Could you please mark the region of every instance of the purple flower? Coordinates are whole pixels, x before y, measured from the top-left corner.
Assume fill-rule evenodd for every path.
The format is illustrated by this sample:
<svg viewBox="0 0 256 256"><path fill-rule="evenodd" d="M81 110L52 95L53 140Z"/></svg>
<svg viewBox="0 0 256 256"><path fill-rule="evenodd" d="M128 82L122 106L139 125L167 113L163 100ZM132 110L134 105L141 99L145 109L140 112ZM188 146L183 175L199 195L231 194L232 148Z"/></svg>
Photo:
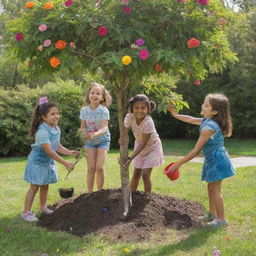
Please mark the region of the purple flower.
<svg viewBox="0 0 256 256"><path fill-rule="evenodd" d="M145 49L144 49L140 51L140 57L142 60L146 60L148 57L148 51Z"/></svg>
<svg viewBox="0 0 256 256"><path fill-rule="evenodd" d="M48 98L45 96L43 97L41 97L38 101L38 105L40 105L44 104L48 102Z"/></svg>
<svg viewBox="0 0 256 256"><path fill-rule="evenodd" d="M200 3L200 4L205 6L209 4L209 0L196 0L196 2Z"/></svg>
<svg viewBox="0 0 256 256"><path fill-rule="evenodd" d="M129 6L125 5L126 6L122 6L124 7L122 8L124 13L129 14L131 13L131 8Z"/></svg>
<svg viewBox="0 0 256 256"><path fill-rule="evenodd" d="M51 44L51 40L48 39L44 41L43 46L46 47L50 46Z"/></svg>
<svg viewBox="0 0 256 256"><path fill-rule="evenodd" d="M66 0L64 4L66 7L70 7L73 3L73 0L68 0L67 1Z"/></svg>
<svg viewBox="0 0 256 256"><path fill-rule="evenodd" d="M144 40L142 39L137 39L136 41L136 45L139 46L145 45L144 44Z"/></svg>
<svg viewBox="0 0 256 256"><path fill-rule="evenodd" d="M22 33L17 33L15 37L17 41L19 41L23 40L24 37Z"/></svg>
<svg viewBox="0 0 256 256"><path fill-rule="evenodd" d="M45 24L41 24L38 28L41 32L43 32L47 30L48 28L49 27Z"/></svg>

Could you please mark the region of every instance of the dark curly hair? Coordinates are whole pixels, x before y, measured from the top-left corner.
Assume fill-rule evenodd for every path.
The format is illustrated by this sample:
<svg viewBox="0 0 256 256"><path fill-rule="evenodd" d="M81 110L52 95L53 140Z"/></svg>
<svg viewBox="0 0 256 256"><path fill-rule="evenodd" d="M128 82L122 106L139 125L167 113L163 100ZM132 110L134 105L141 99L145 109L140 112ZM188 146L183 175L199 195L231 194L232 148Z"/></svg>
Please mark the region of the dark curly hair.
<svg viewBox="0 0 256 256"><path fill-rule="evenodd" d="M155 111L156 107L156 103L154 101L150 101L148 97L144 94L138 94L135 96L130 98L128 102L128 107L129 107L131 112L133 112L133 107L136 102L144 102L146 104L148 109L148 113L153 113L151 112Z"/></svg>

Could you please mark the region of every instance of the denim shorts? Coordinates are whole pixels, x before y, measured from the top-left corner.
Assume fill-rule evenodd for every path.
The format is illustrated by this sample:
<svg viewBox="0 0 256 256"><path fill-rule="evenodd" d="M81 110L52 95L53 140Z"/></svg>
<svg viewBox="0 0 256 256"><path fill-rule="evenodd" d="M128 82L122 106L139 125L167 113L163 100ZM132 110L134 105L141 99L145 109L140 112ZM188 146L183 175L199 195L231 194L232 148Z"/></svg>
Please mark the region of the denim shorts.
<svg viewBox="0 0 256 256"><path fill-rule="evenodd" d="M110 141L101 141L103 142L99 142L98 144L87 142L85 143L84 147L88 149L89 148L97 148L95 149L100 148L102 148L108 151L110 146Z"/></svg>

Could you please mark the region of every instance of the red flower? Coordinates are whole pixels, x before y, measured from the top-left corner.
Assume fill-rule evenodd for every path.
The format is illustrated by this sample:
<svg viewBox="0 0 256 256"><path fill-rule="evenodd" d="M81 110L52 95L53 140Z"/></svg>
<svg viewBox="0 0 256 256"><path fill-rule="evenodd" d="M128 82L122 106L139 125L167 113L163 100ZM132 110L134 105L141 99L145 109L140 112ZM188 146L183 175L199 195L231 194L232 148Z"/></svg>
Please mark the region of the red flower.
<svg viewBox="0 0 256 256"><path fill-rule="evenodd" d="M58 40L55 44L55 48L62 50L66 48L66 42L62 40Z"/></svg>
<svg viewBox="0 0 256 256"><path fill-rule="evenodd" d="M200 46L201 42L200 44L200 41L195 38L191 38L191 39L187 41L187 44L188 48L194 48Z"/></svg>
<svg viewBox="0 0 256 256"><path fill-rule="evenodd" d="M162 72L163 71L163 67L159 64L156 64L155 66L155 70L158 72Z"/></svg>
<svg viewBox="0 0 256 256"><path fill-rule="evenodd" d="M106 27L104 26L102 26L98 28L98 32L99 36L101 36L102 37L107 35L108 31Z"/></svg>
<svg viewBox="0 0 256 256"><path fill-rule="evenodd" d="M131 8L129 6L125 5L126 6L122 6L124 7L122 8L124 13L129 14L131 13Z"/></svg>
<svg viewBox="0 0 256 256"><path fill-rule="evenodd" d="M54 68L58 67L61 63L61 60L56 57L52 57L49 62L50 62L50 65Z"/></svg>
<svg viewBox="0 0 256 256"><path fill-rule="evenodd" d="M201 81L200 80L196 80L195 82L194 80L194 84L198 86L201 85Z"/></svg>
<svg viewBox="0 0 256 256"><path fill-rule="evenodd" d="M17 33L15 37L17 41L19 41L23 40L24 37L22 33Z"/></svg>

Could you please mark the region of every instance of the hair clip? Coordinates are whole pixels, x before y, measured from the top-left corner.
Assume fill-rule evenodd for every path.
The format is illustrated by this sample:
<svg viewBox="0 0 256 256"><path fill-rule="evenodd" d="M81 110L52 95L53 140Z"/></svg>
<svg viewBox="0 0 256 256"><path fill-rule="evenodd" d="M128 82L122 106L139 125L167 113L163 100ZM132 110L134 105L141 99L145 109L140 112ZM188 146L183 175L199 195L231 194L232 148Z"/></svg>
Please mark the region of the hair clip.
<svg viewBox="0 0 256 256"><path fill-rule="evenodd" d="M43 104L48 103L48 99L45 95L44 97L41 97L38 101L38 105L42 105Z"/></svg>

